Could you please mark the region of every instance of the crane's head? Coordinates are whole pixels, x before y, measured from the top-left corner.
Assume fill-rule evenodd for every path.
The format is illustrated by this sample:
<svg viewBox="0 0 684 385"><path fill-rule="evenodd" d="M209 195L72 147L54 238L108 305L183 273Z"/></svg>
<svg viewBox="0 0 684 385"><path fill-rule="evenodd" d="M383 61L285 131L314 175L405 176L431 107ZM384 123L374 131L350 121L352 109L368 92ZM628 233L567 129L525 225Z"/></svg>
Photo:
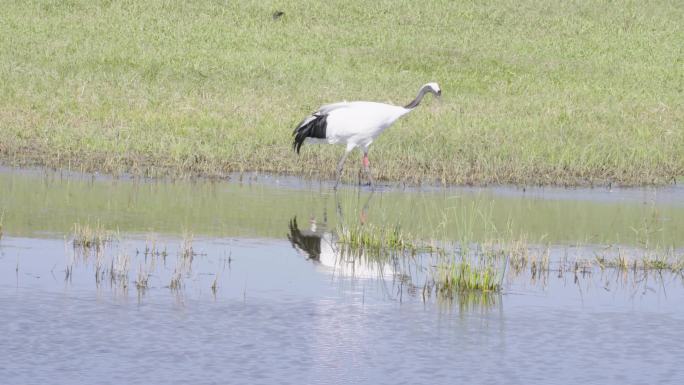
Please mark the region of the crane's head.
<svg viewBox="0 0 684 385"><path fill-rule="evenodd" d="M437 98L441 96L441 90L439 86L436 82L431 82L423 85L420 89L417 97L403 108L409 109L413 109L419 105L424 95L429 92L434 94Z"/></svg>
<svg viewBox="0 0 684 385"><path fill-rule="evenodd" d="M441 90L439 86L436 82L431 82L426 84L422 87L426 90L425 91L433 93L435 96L440 97L441 95Z"/></svg>

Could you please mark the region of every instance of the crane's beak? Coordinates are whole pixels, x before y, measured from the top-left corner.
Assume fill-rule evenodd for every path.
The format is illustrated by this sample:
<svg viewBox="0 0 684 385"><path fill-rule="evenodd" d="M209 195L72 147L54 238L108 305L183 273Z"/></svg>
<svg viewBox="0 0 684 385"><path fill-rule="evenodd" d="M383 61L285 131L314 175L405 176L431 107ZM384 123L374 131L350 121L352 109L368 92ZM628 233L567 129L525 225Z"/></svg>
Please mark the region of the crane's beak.
<svg viewBox="0 0 684 385"><path fill-rule="evenodd" d="M435 93L435 98L438 104L441 104L442 100L441 102L441 96L442 94L441 89L439 90Z"/></svg>

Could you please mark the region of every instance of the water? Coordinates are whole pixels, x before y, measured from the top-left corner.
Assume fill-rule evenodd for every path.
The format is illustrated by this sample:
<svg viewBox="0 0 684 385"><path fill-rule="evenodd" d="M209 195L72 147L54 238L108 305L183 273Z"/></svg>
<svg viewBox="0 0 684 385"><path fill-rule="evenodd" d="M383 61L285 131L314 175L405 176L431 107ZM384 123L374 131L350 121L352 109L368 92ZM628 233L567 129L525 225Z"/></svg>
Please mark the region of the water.
<svg viewBox="0 0 684 385"><path fill-rule="evenodd" d="M13 234L27 236L48 232L69 234L75 223L100 223L106 228L128 233L144 233L153 232L178 235L185 231L211 236L255 237L280 240L287 231L287 224L295 216L305 225L313 217L321 224L326 218L331 229L338 222L338 205L347 220L359 218L364 210L369 222L392 225L400 223L404 229L419 238L430 237L436 234L457 238L467 232L474 240L485 239L491 229L525 235L529 240L568 244L615 244L638 245L645 242L684 248L684 185L661 189L609 190L602 189L590 190L529 189L525 191L512 188L477 189L473 188L402 192L397 190L357 194L356 189L344 189L336 195L327 187L303 182L296 184L286 177L282 183L273 177L262 177L255 182L245 176L243 183L209 182L188 182L168 183L149 181L117 180L103 177L71 176L36 171L18 173L0 169L0 208L4 208L4 226Z"/></svg>
<svg viewBox="0 0 684 385"><path fill-rule="evenodd" d="M188 383L370 383L374 384L431 383L681 383L684 378L682 336L684 281L681 274L574 267L573 262L609 244L637 250L645 244L673 246L679 251L684 240L682 190L567 191L563 190L467 189L424 191L384 191L372 195L347 188L336 197L324 187L290 181L283 187L269 179L248 183L160 183L6 170L0 174L0 210L4 233L0 241L0 374L1 383L107 384ZM501 294L464 294L449 300L424 293L428 256L382 264L369 259L349 261L335 254L332 230L341 220L380 224L398 223L417 237L429 237L434 232L484 239L495 228L549 242L552 262L548 273L532 276L530 269L507 274ZM71 245L73 223L90 224L118 230L116 239L98 250L83 251ZM111 278L112 262L128 255L128 279ZM191 264L183 264L183 243L192 238ZM170 289L169 284L176 271L182 271L182 288ZM147 287L136 287L139 271L149 272Z"/></svg>

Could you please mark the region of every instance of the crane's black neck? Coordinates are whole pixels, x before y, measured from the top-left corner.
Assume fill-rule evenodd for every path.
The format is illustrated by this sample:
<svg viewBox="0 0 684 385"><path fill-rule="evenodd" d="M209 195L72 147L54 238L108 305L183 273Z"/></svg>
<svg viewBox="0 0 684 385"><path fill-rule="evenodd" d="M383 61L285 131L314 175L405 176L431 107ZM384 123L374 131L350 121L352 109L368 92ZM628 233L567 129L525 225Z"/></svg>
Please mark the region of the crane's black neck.
<svg viewBox="0 0 684 385"><path fill-rule="evenodd" d="M408 109L412 109L418 106L422 100L424 96L428 91L428 88L429 87L425 86L420 89L418 94L416 98L404 107L404 108Z"/></svg>

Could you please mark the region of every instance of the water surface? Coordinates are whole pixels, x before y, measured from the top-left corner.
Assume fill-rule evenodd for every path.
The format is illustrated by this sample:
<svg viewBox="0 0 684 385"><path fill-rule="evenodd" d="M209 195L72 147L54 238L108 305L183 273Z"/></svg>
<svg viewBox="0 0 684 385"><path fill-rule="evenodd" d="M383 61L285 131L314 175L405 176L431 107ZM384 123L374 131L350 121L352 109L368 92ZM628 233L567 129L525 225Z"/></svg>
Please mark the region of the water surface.
<svg viewBox="0 0 684 385"><path fill-rule="evenodd" d="M7 383L103 384L194 383L354 383L386 384L417 383L612 383L627 384L680 383L684 380L681 324L684 320L684 281L680 272L603 270L593 266L575 270L573 262L609 244L635 250L652 244L681 248L684 241L681 190L557 190L467 189L369 192L348 188L335 195L324 185L287 182L284 187L269 179L249 183L189 182L165 183L6 170L0 174L0 210L4 234L0 240L0 378ZM449 300L423 291L431 258L426 256L376 263L369 259L349 260L335 253L334 230L339 223L399 224L421 240L454 235L476 241L498 233L522 234L549 246L553 257L548 273L532 275L529 269L507 273L501 294L464 293ZM71 240L74 223L97 225L116 231L116 238L98 250L74 248ZM127 277L111 277L111 268L127 255ZM176 271L182 272L182 287L168 287ZM191 237L192 253L189 265L182 251ZM141 271L149 273L147 286L135 285Z"/></svg>

